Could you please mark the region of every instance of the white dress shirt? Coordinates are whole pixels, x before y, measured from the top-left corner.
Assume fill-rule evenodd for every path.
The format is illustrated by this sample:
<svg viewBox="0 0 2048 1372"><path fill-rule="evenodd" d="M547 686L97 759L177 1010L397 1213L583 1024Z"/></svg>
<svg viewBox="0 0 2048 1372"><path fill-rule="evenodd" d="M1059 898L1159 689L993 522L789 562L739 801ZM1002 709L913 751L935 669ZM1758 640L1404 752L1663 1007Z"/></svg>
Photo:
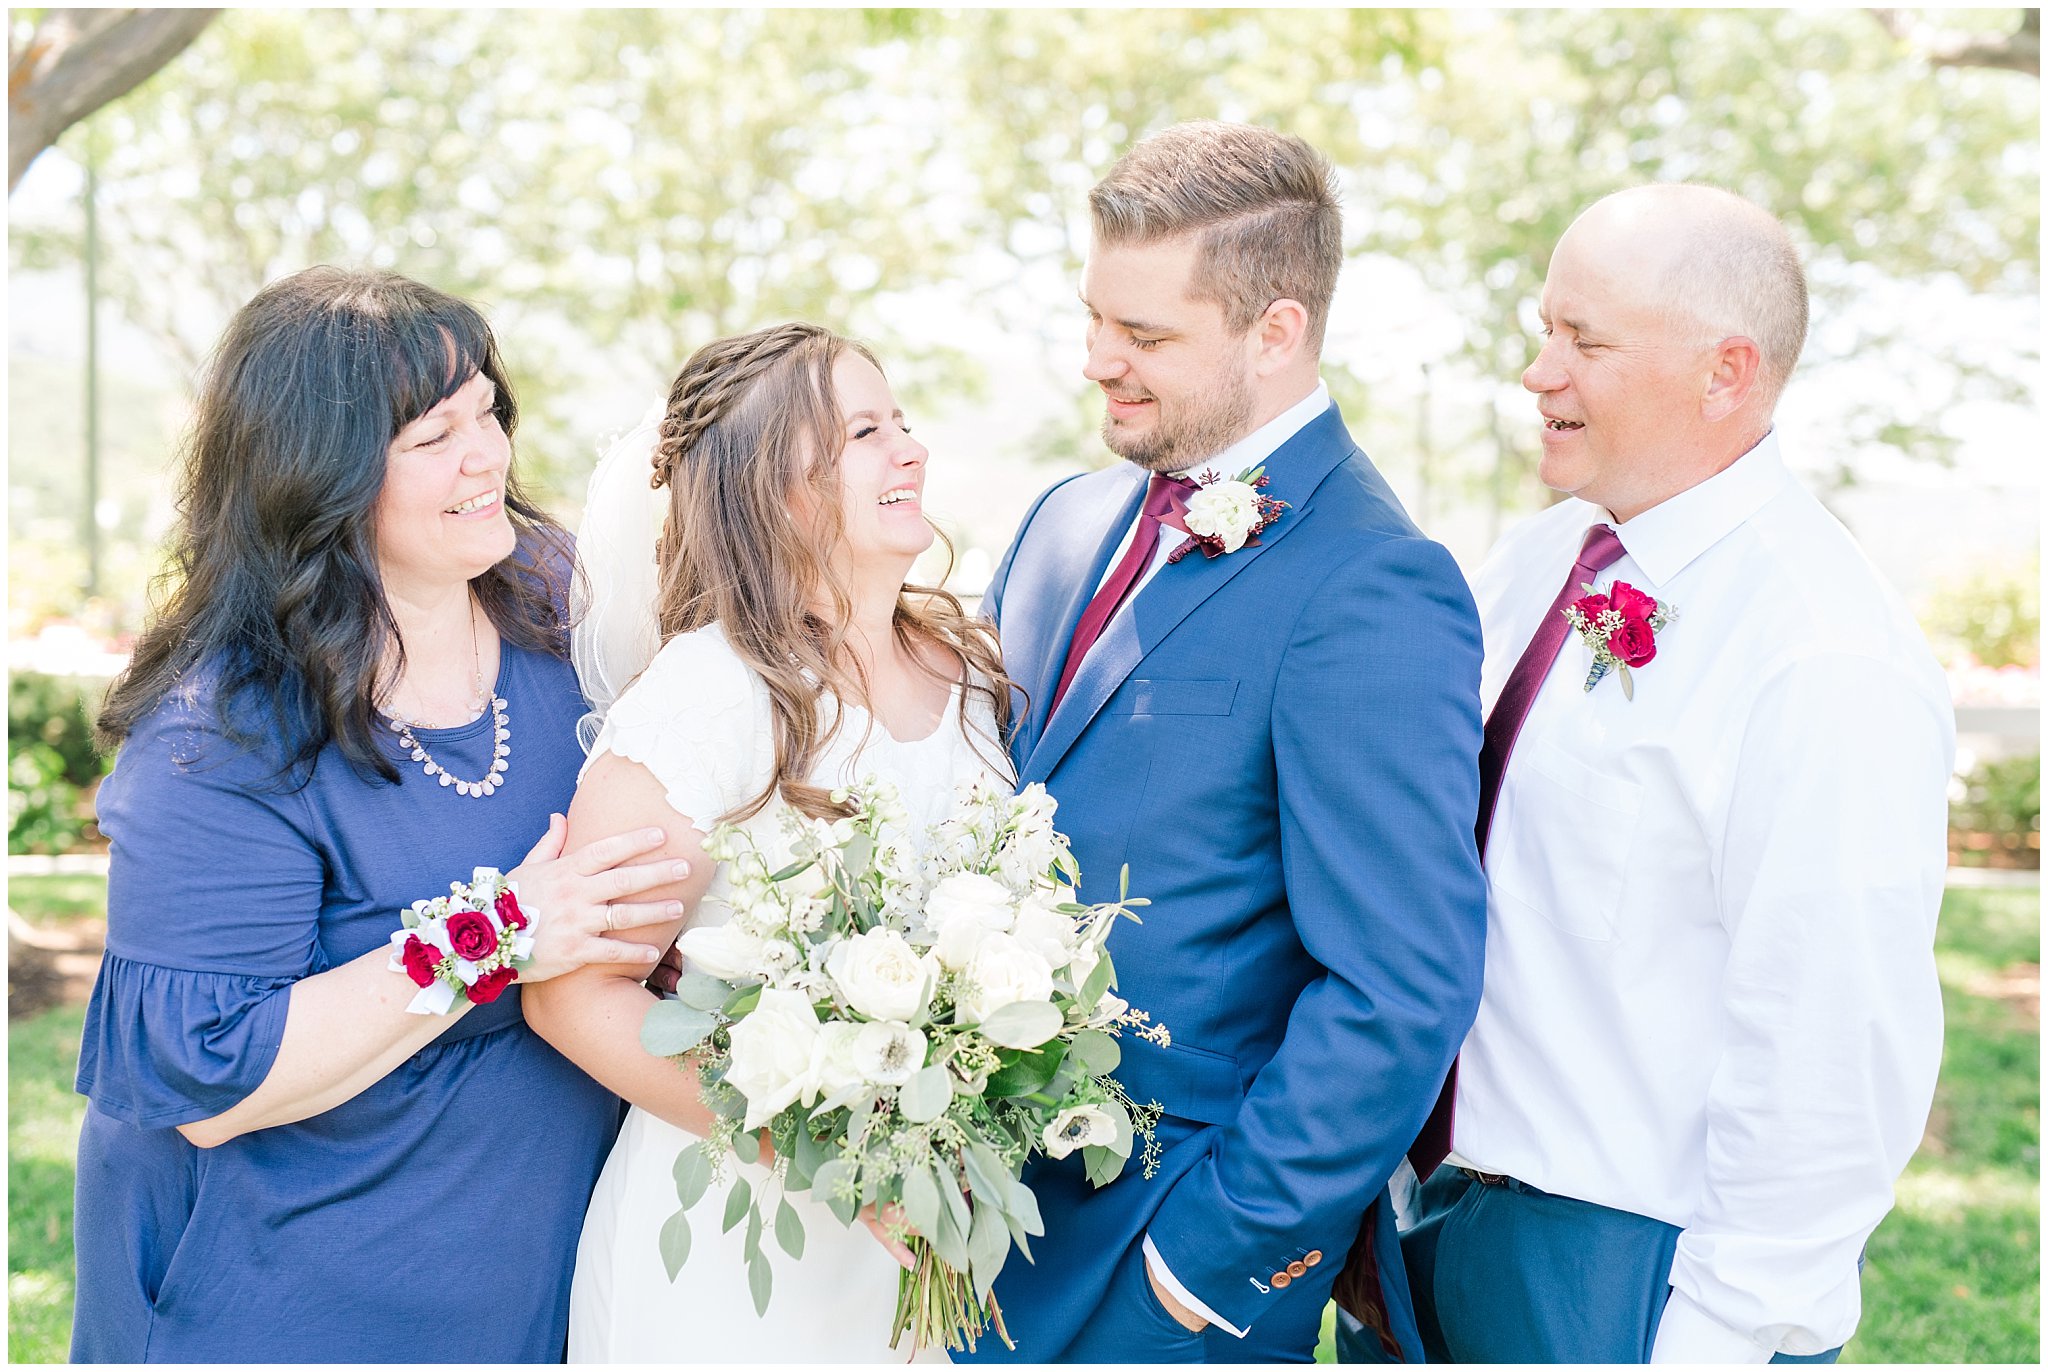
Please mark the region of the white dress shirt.
<svg viewBox="0 0 2048 1372"><path fill-rule="evenodd" d="M1212 471L1226 480L1265 462L1285 443L1331 405L1327 386L1320 381L1310 394L1223 451L1173 475L1186 476ZM1242 1339L1247 1332L1223 1320L1174 1276L1147 1235L1142 1244L1148 1271L1185 1306L1220 1330ZM1165 566L1170 555L1186 538L1166 528L1148 567L1116 612L1124 615L1146 583ZM1142 508L1127 528L1098 583L1098 592L1130 547L1143 516Z"/></svg>
<svg viewBox="0 0 2048 1372"><path fill-rule="evenodd" d="M1843 1344L1860 1317L1858 1259L1924 1129L1941 1055L1942 1011L1931 944L1945 876L1946 787L1954 757L1954 718L1944 678L1906 609L1831 515L1794 480L1769 435L1729 469L1616 527L1626 553L1596 583L1623 580L1677 608L1627 699L1613 674L1585 691L1592 653L1574 633L1544 680L1509 759L1485 856L1490 903L1483 999L1458 1069L1454 1157L1554 1193L1660 1219L1682 1229L1652 1361L1766 1362L1774 1351L1810 1355ZM1498 545L1475 586L1486 640L1481 702L1489 711L1603 509L1572 499L1525 522Z"/></svg>

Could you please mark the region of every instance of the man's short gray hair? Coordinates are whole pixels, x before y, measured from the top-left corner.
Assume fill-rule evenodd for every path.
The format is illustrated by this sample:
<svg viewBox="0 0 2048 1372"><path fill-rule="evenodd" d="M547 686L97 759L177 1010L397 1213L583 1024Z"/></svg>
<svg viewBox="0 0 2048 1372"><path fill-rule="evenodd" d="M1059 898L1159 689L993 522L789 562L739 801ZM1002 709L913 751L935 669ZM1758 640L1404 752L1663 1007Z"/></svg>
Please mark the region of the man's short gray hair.
<svg viewBox="0 0 2048 1372"><path fill-rule="evenodd" d="M1760 354L1760 380L1767 409L1776 403L1802 352L1809 321L1809 296L1804 272L1790 235L1778 220L1749 200L1717 187L1695 184L1660 184L1625 190L1607 198L1646 197L1654 210L1675 209L1680 227L1667 247L1659 294L1674 323L1703 349L1734 335L1755 341Z"/></svg>
<svg viewBox="0 0 2048 1372"><path fill-rule="evenodd" d="M1212 121L1191 121L1171 126L1135 144L1089 193L1094 234L1104 246L1150 243L1197 233L1198 254L1189 290L1193 298L1218 302L1233 332L1248 331L1276 298L1300 301L1308 314L1308 341L1319 351L1342 258L1341 216L1332 164L1303 139L1261 127Z"/></svg>

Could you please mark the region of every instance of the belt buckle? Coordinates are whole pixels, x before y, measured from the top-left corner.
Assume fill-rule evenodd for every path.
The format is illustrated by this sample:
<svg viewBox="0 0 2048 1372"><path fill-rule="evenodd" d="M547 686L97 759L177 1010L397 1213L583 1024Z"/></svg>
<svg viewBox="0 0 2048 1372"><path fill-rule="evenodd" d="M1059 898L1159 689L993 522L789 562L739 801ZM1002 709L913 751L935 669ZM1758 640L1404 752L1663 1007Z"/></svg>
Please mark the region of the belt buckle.
<svg viewBox="0 0 2048 1372"><path fill-rule="evenodd" d="M1505 1174L1495 1174L1482 1172L1472 1168L1465 1167L1459 1169L1469 1177L1482 1185L1492 1187L1505 1187L1510 1179Z"/></svg>

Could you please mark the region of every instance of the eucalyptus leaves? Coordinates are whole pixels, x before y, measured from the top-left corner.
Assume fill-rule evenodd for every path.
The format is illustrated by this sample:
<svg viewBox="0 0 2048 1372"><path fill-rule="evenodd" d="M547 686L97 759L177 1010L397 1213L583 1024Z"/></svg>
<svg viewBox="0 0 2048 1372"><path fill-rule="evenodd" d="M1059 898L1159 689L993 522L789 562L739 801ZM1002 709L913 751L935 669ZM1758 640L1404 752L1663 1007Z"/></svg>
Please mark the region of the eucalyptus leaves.
<svg viewBox="0 0 2048 1372"><path fill-rule="evenodd" d="M759 1189L735 1176L722 1213L726 1230L745 1224L744 1253L756 1309L765 1310L772 1288L765 1213L785 1254L801 1259L805 1229L789 1194L809 1190L845 1225L866 1208L892 1215L918 1263L900 1283L893 1339L968 1349L991 1327L1009 1342L991 1288L1014 1243L1023 1252L1044 1227L1020 1170L1032 1154L1079 1155L1089 1180L1101 1186L1119 1175L1142 1135L1147 1176L1157 1105L1135 1106L1114 1079L1124 1028L1166 1044L1168 1033L1111 993L1116 977L1103 943L1139 899L1085 907L1071 898L1080 878L1066 839L1053 827L1054 801L1037 785L1016 796L980 781L964 790L952 815L923 835L910 836L893 792L878 783L837 795L853 812L831 823L784 814L787 861L776 867L743 830L721 825L704 846L727 869L729 921L688 930L680 942L689 964L673 999L652 1007L642 1028L643 1046L698 1073L704 1099L720 1117L713 1136L677 1159L678 1211L662 1228L661 1253L673 1281L690 1252L689 1210L703 1198L740 1134L765 1127L776 1152L771 1180Z"/></svg>

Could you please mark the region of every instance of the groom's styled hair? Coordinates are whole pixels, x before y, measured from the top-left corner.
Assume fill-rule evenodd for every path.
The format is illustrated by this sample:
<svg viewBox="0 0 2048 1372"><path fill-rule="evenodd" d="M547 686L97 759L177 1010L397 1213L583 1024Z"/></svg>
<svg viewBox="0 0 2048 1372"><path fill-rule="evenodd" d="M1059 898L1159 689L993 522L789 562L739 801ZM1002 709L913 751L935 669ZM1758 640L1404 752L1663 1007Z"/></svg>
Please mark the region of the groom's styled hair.
<svg viewBox="0 0 2048 1372"><path fill-rule="evenodd" d="M1144 139L1125 154L1089 194L1094 236L1105 246L1140 244L1197 234L1198 253L1190 289L1194 298L1218 302L1231 329L1240 334L1251 328L1274 299L1294 299L1306 307L1309 343L1319 351L1342 258L1341 216L1332 164L1303 139L1261 127L1212 121L1193 121L1173 125Z"/></svg>

